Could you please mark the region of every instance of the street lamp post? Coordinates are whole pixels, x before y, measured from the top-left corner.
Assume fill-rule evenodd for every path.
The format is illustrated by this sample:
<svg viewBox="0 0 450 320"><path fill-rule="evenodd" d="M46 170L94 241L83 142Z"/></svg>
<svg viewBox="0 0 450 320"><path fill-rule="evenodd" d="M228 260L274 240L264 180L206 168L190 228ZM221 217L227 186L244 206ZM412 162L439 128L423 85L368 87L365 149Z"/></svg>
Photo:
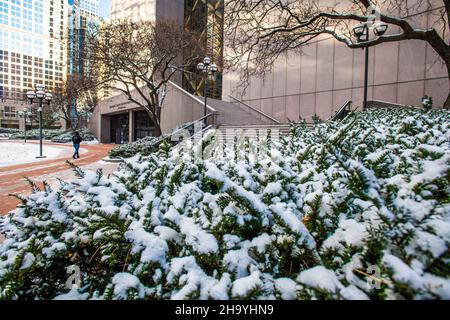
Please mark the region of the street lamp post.
<svg viewBox="0 0 450 320"><path fill-rule="evenodd" d="M380 37L384 35L388 28L388 25L380 22L370 25L367 21L366 23L360 24L354 27L353 30L354 33L357 38L357 43L367 43L370 39L370 30L372 27L375 36ZM368 84L369 62L369 46L365 46L365 65L364 88L364 97L363 108L367 110L368 104Z"/></svg>
<svg viewBox="0 0 450 320"><path fill-rule="evenodd" d="M30 119L31 121L32 114L33 113L26 108L24 108L23 111L19 111L19 116L24 118L24 143L27 143L27 120Z"/></svg>
<svg viewBox="0 0 450 320"><path fill-rule="evenodd" d="M197 69L204 73L204 78L204 112L205 122L206 124L207 108L207 95L208 77L217 73L218 72L218 68L216 64L215 63L211 63L211 58L207 57L205 57L202 62L201 62L197 65Z"/></svg>
<svg viewBox="0 0 450 320"><path fill-rule="evenodd" d="M39 110L38 108L39 116L39 121L40 141L40 154L38 158L45 158L45 156L43 156L43 104L44 100L49 106L53 97L52 96L49 92L45 92L45 86L38 83L35 87L36 91L30 91L26 94L31 103L31 105L36 98L37 98L39 103Z"/></svg>

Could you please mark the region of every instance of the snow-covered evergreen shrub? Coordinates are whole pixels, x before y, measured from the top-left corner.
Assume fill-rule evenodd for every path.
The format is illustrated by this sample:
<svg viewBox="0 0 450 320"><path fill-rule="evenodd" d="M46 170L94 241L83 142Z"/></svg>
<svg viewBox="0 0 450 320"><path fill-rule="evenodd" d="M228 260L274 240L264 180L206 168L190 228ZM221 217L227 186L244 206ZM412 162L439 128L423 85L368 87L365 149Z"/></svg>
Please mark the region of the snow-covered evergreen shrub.
<svg viewBox="0 0 450 320"><path fill-rule="evenodd" d="M171 133L165 134L158 137L149 136L127 144L119 145L111 150L109 154L110 158L129 158L139 155L147 156L153 153L158 150L160 144L164 141L172 145L177 143L177 139L171 139L177 135L176 133L181 129L186 130L193 134L194 126L194 122L190 123L186 123L174 128Z"/></svg>
<svg viewBox="0 0 450 320"><path fill-rule="evenodd" d="M137 156L128 160L114 176L104 177L100 169L95 173L74 168L80 178L53 191L48 185L41 191L34 185L32 195L23 199L16 211L0 220L1 230L7 238L0 248L0 297L7 299L49 299L54 298L113 299L450 299L450 185L450 113L446 111L424 111L412 109L381 109L353 114L341 123L325 123L309 128L303 125L293 126L291 136L276 142L269 137L255 141L243 140L223 147L211 132L199 143L183 148L171 148L164 142L157 152L145 157ZM80 271L80 285L69 290L66 285L71 265ZM209 150L209 158L197 159L202 150Z"/></svg>
<svg viewBox="0 0 450 320"><path fill-rule="evenodd" d="M50 140L55 137L64 133L66 132L64 130L50 129L43 129L43 139L46 140ZM34 140L38 140L40 137L40 130L38 129L34 129L30 130L27 130L26 134L27 138L27 139ZM17 140L22 140L25 138L25 134L23 130L21 130L11 135L10 139Z"/></svg>
<svg viewBox="0 0 450 320"><path fill-rule="evenodd" d="M158 147L161 142L163 138L161 137L155 137L149 136L127 144L120 145L112 149L108 155L112 158L130 158L138 154L145 156L149 155L153 152L157 151Z"/></svg>
<svg viewBox="0 0 450 320"><path fill-rule="evenodd" d="M72 142L73 132L74 131L67 131L63 133L53 137L50 141L57 143L68 143ZM78 131L83 140L83 142L91 142L97 139L95 137L89 130L80 130Z"/></svg>
<svg viewBox="0 0 450 320"><path fill-rule="evenodd" d="M0 133L3 134L11 134L18 133L19 131L19 129L8 128L4 128L0 127Z"/></svg>

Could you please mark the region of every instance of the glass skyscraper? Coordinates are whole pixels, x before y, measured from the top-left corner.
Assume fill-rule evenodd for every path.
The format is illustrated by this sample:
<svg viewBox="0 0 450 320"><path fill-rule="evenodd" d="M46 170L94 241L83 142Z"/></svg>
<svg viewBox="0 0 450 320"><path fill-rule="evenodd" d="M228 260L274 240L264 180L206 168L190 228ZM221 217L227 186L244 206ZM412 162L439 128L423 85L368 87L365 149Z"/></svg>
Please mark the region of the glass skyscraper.
<svg viewBox="0 0 450 320"><path fill-rule="evenodd" d="M72 5L69 18L69 66L68 71L70 75L76 74L81 75L85 73L85 61L84 56L85 54L84 47L86 36L92 26L99 24L99 0L75 0Z"/></svg>
<svg viewBox="0 0 450 320"><path fill-rule="evenodd" d="M62 42L68 23L68 0L0 0L0 98L23 99L26 91L32 89L35 83L45 84L48 89L53 91L59 87L66 76L65 65L67 54Z"/></svg>
<svg viewBox="0 0 450 320"><path fill-rule="evenodd" d="M184 5L184 23L187 28L198 31L201 35L202 40L205 46L205 50L207 54L218 67L219 71L215 76L214 81L209 81L208 86L207 95L212 98L221 99L222 95L223 61L223 50L224 40L223 36L224 18L224 0L185 0ZM204 78L202 74L197 71L196 64L190 68L191 73L184 73L183 87L187 90L195 95L200 96L204 96Z"/></svg>
<svg viewBox="0 0 450 320"><path fill-rule="evenodd" d="M68 49L69 53L68 66L68 72L69 76L88 76L88 67L86 61L85 42L87 33L89 33L92 27L99 24L99 0L76 0L72 3L69 19L69 38ZM79 113L78 106L84 102L75 100L71 102L71 106L70 115L73 121L77 121Z"/></svg>

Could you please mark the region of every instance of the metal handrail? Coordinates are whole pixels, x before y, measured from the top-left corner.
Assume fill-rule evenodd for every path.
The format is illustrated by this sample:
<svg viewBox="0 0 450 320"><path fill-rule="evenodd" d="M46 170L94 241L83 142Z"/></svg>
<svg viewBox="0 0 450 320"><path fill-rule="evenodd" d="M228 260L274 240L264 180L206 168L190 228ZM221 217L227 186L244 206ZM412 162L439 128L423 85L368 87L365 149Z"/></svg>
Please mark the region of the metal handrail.
<svg viewBox="0 0 450 320"><path fill-rule="evenodd" d="M272 117L257 109L242 101L230 95L229 96L230 98L241 104L254 111L263 116L276 123L277 124L281 124L281 122Z"/></svg>
<svg viewBox="0 0 450 320"><path fill-rule="evenodd" d="M335 115L330 118L331 121L342 120L351 112L351 108L352 102L353 101L349 100L335 113Z"/></svg>
<svg viewBox="0 0 450 320"><path fill-rule="evenodd" d="M183 125L176 130L171 133L171 135L175 135L181 131L185 130L192 126L196 123L198 122L202 123L209 118L212 117L216 116L217 112L218 111L211 113L210 113L194 121ZM215 123L214 123L210 125L215 125Z"/></svg>
<svg viewBox="0 0 450 320"><path fill-rule="evenodd" d="M382 100L372 99L373 100L368 100L368 105L370 105L372 103L380 103L387 106L407 107L410 107L410 105L401 104L397 103L390 102Z"/></svg>

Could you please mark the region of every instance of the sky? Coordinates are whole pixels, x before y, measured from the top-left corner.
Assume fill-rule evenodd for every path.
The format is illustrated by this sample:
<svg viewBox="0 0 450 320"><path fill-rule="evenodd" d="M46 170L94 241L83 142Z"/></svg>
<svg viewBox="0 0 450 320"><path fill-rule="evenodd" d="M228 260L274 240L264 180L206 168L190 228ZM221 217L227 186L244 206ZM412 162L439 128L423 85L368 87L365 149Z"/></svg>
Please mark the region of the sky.
<svg viewBox="0 0 450 320"><path fill-rule="evenodd" d="M110 0L99 0L99 6L100 16L104 18L105 18L109 17L110 7Z"/></svg>

